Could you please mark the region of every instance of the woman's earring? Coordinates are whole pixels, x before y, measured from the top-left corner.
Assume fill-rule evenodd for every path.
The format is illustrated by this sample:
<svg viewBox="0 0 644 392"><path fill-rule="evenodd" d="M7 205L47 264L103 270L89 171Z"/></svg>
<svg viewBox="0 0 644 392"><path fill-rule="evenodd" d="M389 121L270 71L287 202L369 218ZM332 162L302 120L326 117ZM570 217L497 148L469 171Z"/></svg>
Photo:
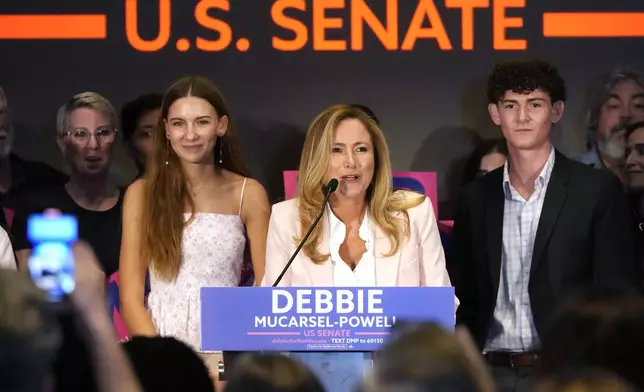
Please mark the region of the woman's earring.
<svg viewBox="0 0 644 392"><path fill-rule="evenodd" d="M166 144L165 159L165 165L168 165L168 161L169 147L169 143L167 139L165 140L167 140Z"/></svg>
<svg viewBox="0 0 644 392"><path fill-rule="evenodd" d="M223 162L223 136L219 136L219 142L220 146L219 151L219 164L222 164Z"/></svg>

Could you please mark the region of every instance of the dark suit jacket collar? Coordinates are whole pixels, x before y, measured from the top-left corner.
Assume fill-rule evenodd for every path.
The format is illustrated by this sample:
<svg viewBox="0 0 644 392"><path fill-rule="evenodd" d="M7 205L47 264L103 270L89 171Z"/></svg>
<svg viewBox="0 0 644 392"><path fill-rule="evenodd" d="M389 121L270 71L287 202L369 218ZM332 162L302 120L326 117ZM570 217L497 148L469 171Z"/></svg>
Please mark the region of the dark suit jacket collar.
<svg viewBox="0 0 644 392"><path fill-rule="evenodd" d="M569 181L572 162L557 150L555 150L555 161L551 176L548 184L535 240L531 269L532 273L543 258L549 239L567 195L567 188ZM480 179L484 193L486 213L488 257L490 264L491 277L496 289L499 285L502 256L503 215L504 207L503 176L503 166L489 173Z"/></svg>

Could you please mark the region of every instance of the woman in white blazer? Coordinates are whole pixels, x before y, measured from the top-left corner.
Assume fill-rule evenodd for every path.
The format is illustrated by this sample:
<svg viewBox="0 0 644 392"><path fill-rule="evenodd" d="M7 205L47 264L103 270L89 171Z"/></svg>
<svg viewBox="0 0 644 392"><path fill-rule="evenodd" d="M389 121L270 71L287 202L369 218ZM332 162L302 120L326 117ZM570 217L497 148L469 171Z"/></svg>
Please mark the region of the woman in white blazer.
<svg viewBox="0 0 644 392"><path fill-rule="evenodd" d="M394 191L392 187L392 174L388 148L384 137L377 124L360 109L345 105L338 105L329 108L315 118L308 131L301 157L296 198L273 205L268 231L265 274L261 285L270 287L277 279L301 240L324 207L323 217L281 280L278 286L363 286L451 286L445 264L445 258L433 209L428 198L420 194L404 191ZM328 391L341 392L353 390L371 358L361 353L291 353L311 368L320 378ZM323 185L333 178L339 180L339 187L330 197L328 205L324 206Z"/></svg>
<svg viewBox="0 0 644 392"><path fill-rule="evenodd" d="M280 282L280 286L451 286L436 220L430 200L424 195L406 191L393 191L391 167L388 148L384 136L376 123L360 110L347 105L337 105L327 109L315 118L308 131L301 158L296 198L273 205L268 232L265 275L262 285L269 286L274 283L306 232L322 209L324 198L322 188L332 177L341 181L337 191L332 194L322 219Z"/></svg>

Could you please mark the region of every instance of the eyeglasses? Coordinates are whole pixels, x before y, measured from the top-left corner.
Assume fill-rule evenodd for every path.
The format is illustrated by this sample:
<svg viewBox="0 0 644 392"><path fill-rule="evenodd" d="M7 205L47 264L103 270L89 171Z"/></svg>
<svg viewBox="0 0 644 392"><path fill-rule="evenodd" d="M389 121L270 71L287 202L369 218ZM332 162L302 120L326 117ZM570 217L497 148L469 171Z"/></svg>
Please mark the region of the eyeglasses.
<svg viewBox="0 0 644 392"><path fill-rule="evenodd" d="M61 135L64 137L71 137L71 140L76 144L83 146L87 145L91 137L94 136L99 144L110 144L114 142L118 130L109 128L99 128L93 134L86 129L78 129L70 131L65 132Z"/></svg>

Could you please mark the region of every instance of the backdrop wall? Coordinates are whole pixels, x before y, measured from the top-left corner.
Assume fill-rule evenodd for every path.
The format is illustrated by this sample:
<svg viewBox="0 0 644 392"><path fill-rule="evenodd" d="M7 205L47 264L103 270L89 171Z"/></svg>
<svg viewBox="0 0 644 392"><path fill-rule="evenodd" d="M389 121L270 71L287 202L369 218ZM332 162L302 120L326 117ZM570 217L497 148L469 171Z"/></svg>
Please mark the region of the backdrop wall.
<svg viewBox="0 0 644 392"><path fill-rule="evenodd" d="M16 151L25 157L42 160L62 168L63 163L54 141L54 111L73 94L89 89L107 96L117 107L143 93L165 90L173 80L187 73L200 73L212 78L228 98L250 167L275 201L283 194L282 170L296 169L304 131L314 116L328 105L340 102L365 104L373 109L381 121L391 148L394 171L437 171L442 219L451 216L450 196L455 194L463 159L470 152L475 138L500 135L487 116L484 81L495 61L521 56L541 57L558 65L569 86L569 99L563 120L554 133L555 144L566 154L574 155L584 150L584 95L591 79L621 64L644 68L643 38L552 37L599 35L643 35L640 22L612 20L609 14L585 20L581 14L560 14L570 12L631 12L643 10L642 0L458 0L234 0L100 0L3 0L0 4L0 83L6 90L16 121ZM119 146L113 175L125 183L134 176L134 167ZM53 19L15 18L18 14L55 16L84 14L81 18Z"/></svg>

